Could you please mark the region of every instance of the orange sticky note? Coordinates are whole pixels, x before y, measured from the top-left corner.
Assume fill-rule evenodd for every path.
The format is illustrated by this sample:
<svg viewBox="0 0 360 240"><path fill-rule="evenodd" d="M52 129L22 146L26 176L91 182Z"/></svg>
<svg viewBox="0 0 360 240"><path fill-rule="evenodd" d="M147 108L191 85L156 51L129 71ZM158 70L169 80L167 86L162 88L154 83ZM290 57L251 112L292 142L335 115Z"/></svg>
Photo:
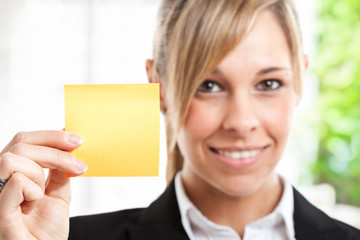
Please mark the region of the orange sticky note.
<svg viewBox="0 0 360 240"><path fill-rule="evenodd" d="M72 152L73 155L87 164L89 168L83 176L158 176L159 172L159 139L160 125L159 88L158 84L110 84L108 85L65 85L64 89L65 97L65 129L82 137L84 141L80 147Z"/></svg>

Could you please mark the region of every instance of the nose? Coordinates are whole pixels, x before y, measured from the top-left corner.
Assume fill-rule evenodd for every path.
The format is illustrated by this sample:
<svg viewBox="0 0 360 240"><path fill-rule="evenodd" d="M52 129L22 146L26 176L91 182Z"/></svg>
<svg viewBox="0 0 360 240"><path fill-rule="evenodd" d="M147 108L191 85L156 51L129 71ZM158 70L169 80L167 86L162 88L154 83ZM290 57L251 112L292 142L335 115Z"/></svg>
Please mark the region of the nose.
<svg viewBox="0 0 360 240"><path fill-rule="evenodd" d="M243 137L256 130L259 126L259 122L256 104L249 94L234 94L228 100L227 109L226 107L226 112L223 119L223 123L222 123L224 131Z"/></svg>

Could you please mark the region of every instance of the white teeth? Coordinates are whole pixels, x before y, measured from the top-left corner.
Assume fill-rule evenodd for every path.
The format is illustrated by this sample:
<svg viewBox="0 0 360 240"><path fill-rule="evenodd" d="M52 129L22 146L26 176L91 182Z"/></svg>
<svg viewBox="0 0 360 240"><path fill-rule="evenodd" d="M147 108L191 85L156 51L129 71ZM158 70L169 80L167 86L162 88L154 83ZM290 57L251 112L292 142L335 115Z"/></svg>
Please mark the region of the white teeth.
<svg viewBox="0 0 360 240"><path fill-rule="evenodd" d="M244 159L253 157L260 153L261 150L259 149L255 150L251 150L241 151L233 151L217 150L217 152L221 155L235 159Z"/></svg>

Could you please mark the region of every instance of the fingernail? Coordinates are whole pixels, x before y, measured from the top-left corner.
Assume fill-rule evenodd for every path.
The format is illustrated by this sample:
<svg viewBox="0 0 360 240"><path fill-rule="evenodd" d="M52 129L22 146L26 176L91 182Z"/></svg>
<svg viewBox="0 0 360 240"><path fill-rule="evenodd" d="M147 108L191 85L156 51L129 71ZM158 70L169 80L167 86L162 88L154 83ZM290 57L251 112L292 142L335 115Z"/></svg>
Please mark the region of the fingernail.
<svg viewBox="0 0 360 240"><path fill-rule="evenodd" d="M66 136L67 143L68 141L70 144L78 146L82 144L83 140L84 139L79 136L74 134L68 133Z"/></svg>
<svg viewBox="0 0 360 240"><path fill-rule="evenodd" d="M77 159L74 159L73 162L74 167L77 172L82 173L86 172L88 168L88 166L83 162Z"/></svg>

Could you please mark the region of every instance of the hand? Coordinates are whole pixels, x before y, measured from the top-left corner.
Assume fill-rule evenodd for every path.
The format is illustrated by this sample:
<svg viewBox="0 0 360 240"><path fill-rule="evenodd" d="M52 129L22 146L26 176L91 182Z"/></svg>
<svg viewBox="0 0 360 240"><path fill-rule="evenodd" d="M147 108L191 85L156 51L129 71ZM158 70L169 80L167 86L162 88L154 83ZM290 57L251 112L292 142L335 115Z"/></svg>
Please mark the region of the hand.
<svg viewBox="0 0 360 240"><path fill-rule="evenodd" d="M86 171L87 167L85 164L78 160L69 152L80 146L82 139L74 134L63 131L39 131L35 132L26 132L18 133L8 145L3 150L0 154L0 179L4 179L7 182L0 194L0 240L37 239L67 239L69 228L69 206L71 197L70 188L70 181L66 174L79 175ZM49 168L49 175L46 182L43 168Z"/></svg>

